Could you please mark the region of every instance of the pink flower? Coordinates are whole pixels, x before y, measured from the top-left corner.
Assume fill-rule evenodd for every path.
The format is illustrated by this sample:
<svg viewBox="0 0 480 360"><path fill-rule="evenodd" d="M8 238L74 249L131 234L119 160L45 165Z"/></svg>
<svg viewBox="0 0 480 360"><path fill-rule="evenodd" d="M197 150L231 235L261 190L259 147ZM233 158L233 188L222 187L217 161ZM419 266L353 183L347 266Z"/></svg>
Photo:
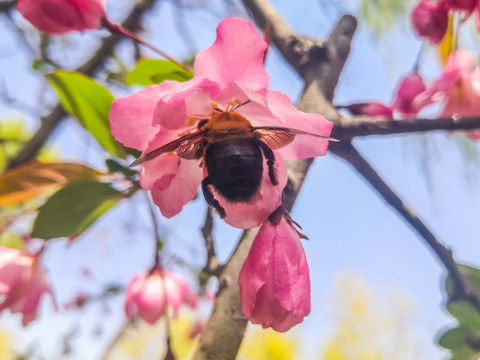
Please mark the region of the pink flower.
<svg viewBox="0 0 480 360"><path fill-rule="evenodd" d="M176 314L179 308L187 299L189 292L188 286L186 280L182 277L167 270L156 267L148 274L138 274L133 277L127 285L125 307L126 316L130 318L134 316L136 312L146 321L151 324L155 323L159 318L163 316L167 305L171 306Z"/></svg>
<svg viewBox="0 0 480 360"><path fill-rule="evenodd" d="M18 0L18 10L30 23L38 29L46 33L53 35L61 35L76 31L81 31L100 28L101 20L105 14L105 0Z"/></svg>
<svg viewBox="0 0 480 360"><path fill-rule="evenodd" d="M417 100L419 95L425 92L426 88L422 78L417 73L413 73L402 78L396 92L392 107L395 112L406 118L415 117L422 108L421 104Z"/></svg>
<svg viewBox="0 0 480 360"><path fill-rule="evenodd" d="M424 105L419 101L419 97L425 93L426 88L422 78L417 73L413 73L402 78L396 90L392 105L388 106L377 102L357 103L346 106L342 106L351 112L356 115L362 114L374 117L382 117L392 119L395 115L399 115L404 118L415 117Z"/></svg>
<svg viewBox="0 0 480 360"><path fill-rule="evenodd" d="M261 227L240 272L238 280L242 305L242 313L254 324L261 324L263 328L272 327L275 331L285 332L295 325L303 321L304 317L310 313L310 287L309 270L304 250L298 233L290 221L282 217L278 224L274 224L267 220Z"/></svg>
<svg viewBox="0 0 480 360"><path fill-rule="evenodd" d="M128 97L116 100L113 104L110 114L111 131L115 138L125 145L149 153L191 131L195 131L200 120L212 118L218 112L214 107L241 115L254 127L265 126L285 127L325 136L330 134L332 124L318 114L307 114L296 110L287 96L277 91L268 90L269 77L263 66L263 59L267 45L251 24L243 19L228 18L217 27L217 38L212 46L197 55L194 67L194 79L183 83L168 81L147 88ZM259 226L281 203L282 190L287 180L283 159L291 159L313 157L326 154L328 141L311 136L297 135L302 138L275 151L275 164L279 185L273 185L269 178L268 166L264 163L260 189L249 201L233 202L220 196L213 185L205 185L226 212L225 222L240 228L249 228ZM192 160L164 154L142 164L140 180L142 187L152 191L152 197L164 216L171 217L179 213L185 205L197 195L198 186L209 176L201 158Z"/></svg>
<svg viewBox="0 0 480 360"><path fill-rule="evenodd" d="M443 0L444 3L449 7L453 9L467 12L469 16L474 10L477 5L478 0Z"/></svg>
<svg viewBox="0 0 480 360"><path fill-rule="evenodd" d="M474 60L473 56L469 51L459 50L451 54L447 60L447 63L440 76L420 97L419 101L424 105L431 104L437 102L442 102L444 106L440 116L480 116L480 70L478 67L474 68ZM465 132L466 136L475 139L480 139L480 133L476 130Z"/></svg>
<svg viewBox="0 0 480 360"><path fill-rule="evenodd" d="M448 6L443 2L439 2L435 3L429 0L422 0L417 5L412 12L411 17L412 26L420 37L425 37L434 44L439 43L443 38L446 32L448 25Z"/></svg>
<svg viewBox="0 0 480 360"><path fill-rule="evenodd" d="M40 300L44 293L49 294L53 300L53 295L49 279L44 269L40 264L38 258L39 254L27 254L16 249L0 246L0 312L8 308L13 313L22 313L22 324L25 326L37 318L37 311Z"/></svg>

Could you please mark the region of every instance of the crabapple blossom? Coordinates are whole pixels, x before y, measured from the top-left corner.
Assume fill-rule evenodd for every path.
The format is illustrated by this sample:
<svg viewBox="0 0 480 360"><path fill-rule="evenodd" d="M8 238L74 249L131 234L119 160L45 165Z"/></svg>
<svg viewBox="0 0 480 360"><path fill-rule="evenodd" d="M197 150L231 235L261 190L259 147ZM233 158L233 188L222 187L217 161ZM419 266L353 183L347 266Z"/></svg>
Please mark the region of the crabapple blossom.
<svg viewBox="0 0 480 360"><path fill-rule="evenodd" d="M22 313L22 324L25 326L35 319L36 319L39 302L44 294L49 294L53 300L53 295L49 279L44 269L39 262L39 253L35 254L28 254L16 249L0 246L0 311L8 309L13 313Z"/></svg>
<svg viewBox="0 0 480 360"><path fill-rule="evenodd" d="M290 220L283 217L277 223L273 223L269 220L265 221L254 240L252 246L240 272L238 280L243 313L253 324L261 324L263 328L270 327L277 331L284 332L302 321L310 312L310 285L309 270L305 253L300 240L300 236Z"/></svg>
<svg viewBox="0 0 480 360"><path fill-rule="evenodd" d="M448 25L448 15L449 7L443 2L438 2L436 3L429 0L421 0L416 6L412 12L411 17L412 26L420 37L426 38L431 42L435 44L439 43L443 38L446 32Z"/></svg>
<svg viewBox="0 0 480 360"><path fill-rule="evenodd" d="M105 16L105 0L18 0L18 10L34 27L46 33L53 35L60 35L72 32L96 29L100 27L102 18Z"/></svg>
<svg viewBox="0 0 480 360"><path fill-rule="evenodd" d="M421 104L417 100L419 95L426 91L426 87L422 79L419 74L415 72L402 78L398 86L392 106L394 112L405 118L411 117L415 117L421 109Z"/></svg>
<svg viewBox="0 0 480 360"><path fill-rule="evenodd" d="M473 56L469 51L463 50L459 50L452 53L447 60L447 63L440 76L426 91L421 97L421 102L428 104L439 102L444 104L441 112L441 116L476 116L480 115L480 70L478 66L474 67L474 60ZM480 139L480 131L477 130L465 131L466 136L473 139Z"/></svg>
<svg viewBox="0 0 480 360"><path fill-rule="evenodd" d="M247 119L253 127L264 126L286 127L325 136L330 134L332 124L320 115L302 113L295 108L288 97L280 92L267 89L269 77L264 68L263 61L267 45L263 39L248 21L235 18L229 18L221 22L217 29L217 38L213 45L197 55L194 66L194 78L186 82L167 81L149 87L133 95L114 101L110 114L111 131L115 138L125 145L148 153L194 130L200 120L211 118L215 111L222 110L234 111ZM286 146L275 151L275 164L279 185L273 185L268 177L268 170L265 165L260 189L253 199L247 203L232 203L220 197L210 184L210 189L225 211L225 221L233 226L241 228L252 228L260 225L281 203L282 192L287 180L284 159L308 158L326 154L328 141L311 136L302 136L301 141L296 140ZM194 198L203 179L208 175L203 167L202 159L190 160L167 154L163 154L154 159L143 163L139 182L144 189L151 190L153 199L164 216L171 217L179 213L185 204Z"/></svg>
<svg viewBox="0 0 480 360"><path fill-rule="evenodd" d="M377 102L367 102L351 104L343 107L347 109L353 114L358 115L362 114L374 117L394 118L398 115L402 118L406 118L415 117L425 104L422 104L420 100L426 91L426 87L422 79L419 74L415 72L404 77L400 81L395 92L392 105L388 106Z"/></svg>
<svg viewBox="0 0 480 360"><path fill-rule="evenodd" d="M132 318L137 312L142 319L151 324L155 323L159 318L163 316L167 305L172 307L175 315L178 311L180 306L184 303L192 299L186 280L182 277L167 270L159 267L156 267L147 274L136 274L130 281L127 286L125 304L125 310L127 317Z"/></svg>

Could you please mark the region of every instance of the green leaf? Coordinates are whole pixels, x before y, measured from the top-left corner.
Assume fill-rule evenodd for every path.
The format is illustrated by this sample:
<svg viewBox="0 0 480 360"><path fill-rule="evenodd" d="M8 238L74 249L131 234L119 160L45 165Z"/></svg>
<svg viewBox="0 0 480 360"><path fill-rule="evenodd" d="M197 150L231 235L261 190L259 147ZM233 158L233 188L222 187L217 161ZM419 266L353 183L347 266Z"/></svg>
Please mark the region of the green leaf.
<svg viewBox="0 0 480 360"><path fill-rule="evenodd" d="M141 59L131 72L127 74L125 81L127 85L137 84L138 85L147 86L160 83L166 80L175 80L181 82L189 80L193 78L193 73L184 69L180 66L170 61L153 59Z"/></svg>
<svg viewBox="0 0 480 360"><path fill-rule="evenodd" d="M86 130L88 130L105 149L114 155L121 157L125 157L125 150L122 145L115 141L110 131L109 120L109 113L114 97L106 88L100 85L88 76L74 72L68 72L63 70L59 70L47 75L47 79L56 90L59 96L60 101L65 110L77 118Z"/></svg>
<svg viewBox="0 0 480 360"><path fill-rule="evenodd" d="M452 300L447 304L447 309L459 322L458 326L443 333L438 342L440 346L451 350L451 356L450 360L476 360L480 358L479 339L480 341L480 314L474 309L470 303L464 300ZM480 270L466 265L459 265L460 270L470 281L475 289L478 291L480 290ZM453 283L450 276L446 280L445 288L450 299L453 295Z"/></svg>
<svg viewBox="0 0 480 360"><path fill-rule="evenodd" d="M480 314L466 301L451 301L447 306L447 310L457 319L460 324L469 328L478 333L480 333Z"/></svg>
<svg viewBox="0 0 480 360"><path fill-rule="evenodd" d="M461 264L459 266L460 271L469 279L476 291L480 293L480 269L473 267ZM450 298L452 296L453 286L450 275L446 281L446 283L445 288L448 295Z"/></svg>
<svg viewBox="0 0 480 360"><path fill-rule="evenodd" d="M40 209L34 224L32 233L32 237L47 239L77 235L85 230L97 219L116 204L124 196L120 192L114 189L107 184L94 181L77 181L69 184L51 196L45 204Z"/></svg>
<svg viewBox="0 0 480 360"><path fill-rule="evenodd" d="M459 349L466 346L466 336L470 333L467 327L461 325L455 328L449 330L442 334L437 343L444 348L452 350L455 349Z"/></svg>
<svg viewBox="0 0 480 360"><path fill-rule="evenodd" d="M138 171L136 171L124 166L118 162L113 159L107 159L105 162L108 170L112 173L121 173L128 177L131 177L135 175L138 175Z"/></svg>

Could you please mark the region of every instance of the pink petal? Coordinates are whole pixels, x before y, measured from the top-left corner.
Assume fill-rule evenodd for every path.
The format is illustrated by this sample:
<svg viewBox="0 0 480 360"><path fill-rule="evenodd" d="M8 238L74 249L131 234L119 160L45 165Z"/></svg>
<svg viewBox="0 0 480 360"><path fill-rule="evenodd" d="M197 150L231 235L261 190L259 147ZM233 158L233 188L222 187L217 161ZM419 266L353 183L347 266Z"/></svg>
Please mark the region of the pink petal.
<svg viewBox="0 0 480 360"><path fill-rule="evenodd" d="M369 116L376 117L381 117L389 119L393 118L393 112L391 108L387 106L380 103L375 102L366 103L362 110L364 114Z"/></svg>
<svg viewBox="0 0 480 360"><path fill-rule="evenodd" d="M65 34L74 31L82 31L90 29L95 29L100 27L102 17L105 15L105 0L19 0L18 5L19 12L38 29L46 33L57 35Z"/></svg>
<svg viewBox="0 0 480 360"><path fill-rule="evenodd" d="M425 91L417 96L414 101L416 107L423 107L442 100L448 97L454 92L456 86L463 77L468 77L473 66L473 56L467 51L456 51L450 55L439 79L438 79Z"/></svg>
<svg viewBox="0 0 480 360"><path fill-rule="evenodd" d="M164 282L160 274L160 270L156 270L148 275L138 275L133 278L132 279L127 286L126 299L125 305L126 315L131 318L134 314L136 309L141 318L151 324L155 323L164 313L165 309L166 299L164 286Z"/></svg>
<svg viewBox="0 0 480 360"><path fill-rule="evenodd" d="M421 0L412 11L411 18L412 25L418 35L421 37L427 38L431 42L435 44L439 43L443 38L446 32L448 24L448 7L442 2L435 3L429 0Z"/></svg>
<svg viewBox="0 0 480 360"><path fill-rule="evenodd" d="M268 174L268 168L264 160L264 168L262 184L259 190L251 201L247 203L232 203L224 199L213 189L214 195L226 212L226 216L222 219L231 226L243 229L248 229L260 226L281 203L282 199L283 189L285 186L288 178L284 161L278 151L275 151L276 162L274 166L279 184L275 186L271 183Z"/></svg>
<svg viewBox="0 0 480 360"><path fill-rule="evenodd" d="M474 65L474 58L473 54L469 51L465 50L457 50L448 56L447 62L445 68L443 72L447 72L453 70L459 71L463 75L470 73Z"/></svg>
<svg viewBox="0 0 480 360"><path fill-rule="evenodd" d="M330 135L333 124L322 116L318 114L309 113L305 113L298 110L293 106L288 96L280 92L272 90L268 90L266 94L267 108L256 102L252 102L240 108L238 112L245 116L251 122L253 126L276 126L299 130L327 137ZM294 141L287 146L278 150L285 160L292 160L300 158L308 158L325 155L328 147L328 141L317 138L313 136L303 135L297 135Z"/></svg>
<svg viewBox="0 0 480 360"><path fill-rule="evenodd" d="M219 92L218 84L208 79L197 77L184 83L178 83L167 92L163 94L156 105L153 117L153 124L160 125L166 129L178 129L187 126L188 115L209 115L212 110L210 101L204 102L207 98L216 94ZM201 109L204 109L206 104L209 110L207 114L199 114L195 112L198 111L199 100L201 105ZM190 96L197 101L190 101L190 108L186 107ZM205 95L202 97L195 96L198 92Z"/></svg>
<svg viewBox="0 0 480 360"><path fill-rule="evenodd" d="M421 104L415 101L418 95L422 94L426 91L426 87L421 77L416 73L414 73L404 77L400 82L396 92L395 98L392 106L395 111L406 117L412 117L416 116L421 109Z"/></svg>
<svg viewBox="0 0 480 360"><path fill-rule="evenodd" d="M193 199L197 194L198 188L203 178L203 170L199 167L200 161L184 160L175 155L164 154L154 159L147 162L142 165L140 181L142 187L151 190L153 199L156 205L159 206L161 212L165 217L169 218L177 214L182 210L183 206Z"/></svg>
<svg viewBox="0 0 480 360"><path fill-rule="evenodd" d="M252 323L261 324L264 328L271 327L278 331L286 331L296 324L300 323L310 312L310 287L309 272L305 254L297 232L286 220L282 219L280 223L276 226L267 221L262 226L253 243L247 258L244 263L238 279L242 304L242 312Z"/></svg>
<svg viewBox="0 0 480 360"><path fill-rule="evenodd" d="M175 315L182 304L185 300L188 293L188 286L186 280L182 277L176 274L170 272L164 269L164 273L165 289L168 303L174 310Z"/></svg>
<svg viewBox="0 0 480 360"><path fill-rule="evenodd" d="M130 96L118 99L113 102L109 115L111 130L114 138L126 146L141 150L146 148L150 140L160 129L152 124L153 116L156 104L164 93L177 84L172 81L166 81L158 85L150 86Z"/></svg>
<svg viewBox="0 0 480 360"><path fill-rule="evenodd" d="M473 12L477 4L477 0L445 0L445 2L448 6L449 7L453 9L464 11L466 12L468 16Z"/></svg>
<svg viewBox="0 0 480 360"><path fill-rule="evenodd" d="M266 88L268 86L270 79L264 68L263 60L267 45L252 25L246 20L235 18L228 18L220 23L217 29L217 39L211 47L203 51L197 55L194 66L194 72L196 77L203 77L217 82L222 88L226 88L232 82L237 82L253 90L258 90Z"/></svg>

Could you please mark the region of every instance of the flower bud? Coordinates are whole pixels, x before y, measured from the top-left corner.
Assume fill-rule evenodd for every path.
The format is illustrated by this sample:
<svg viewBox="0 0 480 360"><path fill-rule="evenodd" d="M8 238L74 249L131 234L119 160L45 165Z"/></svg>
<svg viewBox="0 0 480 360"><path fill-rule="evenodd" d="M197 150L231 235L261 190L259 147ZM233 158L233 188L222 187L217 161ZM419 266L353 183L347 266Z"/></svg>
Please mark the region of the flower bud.
<svg viewBox="0 0 480 360"><path fill-rule="evenodd" d="M439 43L443 38L446 32L448 25L448 7L443 3L434 3L428 0L421 0L414 9L411 15L412 26L420 37L425 37L431 42L435 44Z"/></svg>
<svg viewBox="0 0 480 360"><path fill-rule="evenodd" d="M253 324L261 324L263 328L270 327L277 331L284 332L302 321L310 312L310 286L309 271L305 253L301 243L299 234L290 221L283 218L275 225L266 220L261 227L254 241L240 273L238 281L240 288L240 293L243 313Z"/></svg>
<svg viewBox="0 0 480 360"><path fill-rule="evenodd" d="M176 314L181 304L186 301L189 291L187 283L185 279L178 275L174 274L167 270L159 268L156 268L148 274L138 274L133 277L127 286L125 307L126 315L130 318L134 316L136 311L145 321L151 324L155 323L158 319L164 315L167 304L172 307Z"/></svg>
<svg viewBox="0 0 480 360"><path fill-rule="evenodd" d="M39 30L52 35L61 35L76 31L82 31L99 28L101 25L101 20L105 14L105 0L18 0L18 10L31 24Z"/></svg>

